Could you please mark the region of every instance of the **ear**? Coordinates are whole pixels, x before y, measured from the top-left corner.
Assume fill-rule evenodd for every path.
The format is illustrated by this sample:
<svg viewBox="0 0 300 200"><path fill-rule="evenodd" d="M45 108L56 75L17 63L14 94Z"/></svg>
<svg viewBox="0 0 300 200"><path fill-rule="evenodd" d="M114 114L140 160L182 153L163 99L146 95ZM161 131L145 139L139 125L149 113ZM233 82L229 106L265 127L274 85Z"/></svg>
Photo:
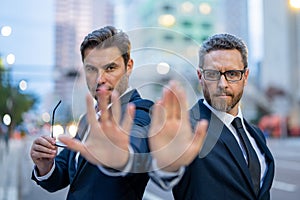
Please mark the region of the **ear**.
<svg viewBox="0 0 300 200"><path fill-rule="evenodd" d="M245 79L244 84L245 85L247 85L249 73L249 68L247 68L244 74L244 81Z"/></svg>
<svg viewBox="0 0 300 200"><path fill-rule="evenodd" d="M129 59L127 64L126 67L126 74L129 76L131 74L133 67L134 63L133 59Z"/></svg>
<svg viewBox="0 0 300 200"><path fill-rule="evenodd" d="M197 69L197 73L199 81L201 81L202 75L201 71L199 70L201 69Z"/></svg>

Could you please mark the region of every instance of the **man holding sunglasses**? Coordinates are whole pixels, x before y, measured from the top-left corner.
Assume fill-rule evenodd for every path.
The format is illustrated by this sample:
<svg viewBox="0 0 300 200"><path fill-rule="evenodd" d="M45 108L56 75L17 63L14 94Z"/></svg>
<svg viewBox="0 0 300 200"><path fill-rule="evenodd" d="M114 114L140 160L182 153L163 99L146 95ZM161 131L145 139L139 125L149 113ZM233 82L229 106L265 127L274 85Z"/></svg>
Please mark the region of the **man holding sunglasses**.
<svg viewBox="0 0 300 200"><path fill-rule="evenodd" d="M69 190L67 199L109 199L141 199L148 180L147 172L134 174L129 172L131 168L134 153L140 153L149 152L148 146L146 141L150 119L149 112L153 102L141 98L137 90L133 89L128 86L129 77L133 68L133 61L130 56L130 51L131 45L127 34L111 26L106 27L96 30L87 35L81 45L81 54L88 88L91 94L87 98L87 114L80 120L76 137L72 142L80 145L82 141L86 146L81 146L80 153L65 148L57 155L56 139L49 136L42 136L36 139L33 143L30 154L35 166L32 175L32 179L39 185L48 191L54 192L69 186ZM97 161L98 166L92 164L89 161ZM95 109L93 97L98 102ZM88 162L86 157L90 158Z"/></svg>

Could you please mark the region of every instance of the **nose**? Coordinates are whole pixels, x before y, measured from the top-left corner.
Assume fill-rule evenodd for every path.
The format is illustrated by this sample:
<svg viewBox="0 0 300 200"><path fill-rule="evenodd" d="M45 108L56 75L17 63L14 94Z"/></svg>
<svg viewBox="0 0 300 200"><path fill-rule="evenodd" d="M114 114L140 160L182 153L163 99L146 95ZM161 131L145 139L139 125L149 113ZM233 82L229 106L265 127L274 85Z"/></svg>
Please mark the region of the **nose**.
<svg viewBox="0 0 300 200"><path fill-rule="evenodd" d="M97 82L98 84L102 84L106 82L106 75L104 70L99 70L98 73L97 78Z"/></svg>
<svg viewBox="0 0 300 200"><path fill-rule="evenodd" d="M222 88L226 88L228 85L228 81L226 79L224 73L222 76L221 74L220 80L218 82L218 86Z"/></svg>

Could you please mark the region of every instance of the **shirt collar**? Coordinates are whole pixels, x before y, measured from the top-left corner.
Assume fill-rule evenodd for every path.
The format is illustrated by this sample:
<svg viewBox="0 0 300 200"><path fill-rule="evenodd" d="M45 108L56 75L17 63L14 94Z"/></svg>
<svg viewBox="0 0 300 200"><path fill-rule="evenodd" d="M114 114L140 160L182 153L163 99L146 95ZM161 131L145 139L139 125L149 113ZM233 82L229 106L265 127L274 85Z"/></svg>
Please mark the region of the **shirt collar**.
<svg viewBox="0 0 300 200"><path fill-rule="evenodd" d="M216 110L216 109L209 105L207 101L206 102L205 98L203 103L218 117L227 127L230 127L231 124L234 119L234 118L239 117L242 121L243 124L243 117L242 112L240 106L238 108L238 112L237 116L234 116L225 112Z"/></svg>

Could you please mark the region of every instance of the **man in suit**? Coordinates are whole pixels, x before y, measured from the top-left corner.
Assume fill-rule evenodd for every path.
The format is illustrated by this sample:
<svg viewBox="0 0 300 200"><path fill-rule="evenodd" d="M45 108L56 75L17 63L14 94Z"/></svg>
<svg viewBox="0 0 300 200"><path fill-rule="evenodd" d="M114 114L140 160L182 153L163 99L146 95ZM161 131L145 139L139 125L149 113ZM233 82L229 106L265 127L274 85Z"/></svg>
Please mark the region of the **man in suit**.
<svg viewBox="0 0 300 200"><path fill-rule="evenodd" d="M87 99L87 114L80 119L76 140L71 140L78 144L82 142L91 149L98 151L100 155L93 154L85 148L78 153L65 147L57 156L57 148L55 145L55 139L47 136L42 136L36 139L33 143L30 154L35 165L32 175L32 179L39 185L50 192L54 192L69 186L69 190L67 198L71 200L94 199L141 199L148 180L148 173L142 173L136 174L127 172L131 168L132 158L132 154L136 152L140 153L149 152L146 136L150 121L149 110L153 103L148 100L142 99L137 90L133 89L128 86L128 80L133 68L133 61L130 57L130 50L131 46L127 34L111 26L107 26L94 31L87 35L81 45L81 54L88 88L91 94ZM98 166L91 164L91 161L97 161ZM93 97L98 102L95 109ZM92 159L88 160L82 157L88 157ZM95 146L91 141L97 142Z"/></svg>
<svg viewBox="0 0 300 200"><path fill-rule="evenodd" d="M164 189L173 188L174 199L237 200L269 200L271 187L274 175L274 160L268 148L262 131L243 118L240 102L243 92L248 80L249 73L247 57L248 53L245 43L236 36L229 34L216 34L204 41L199 52L199 68L197 72L203 92L204 98L199 100L191 109L188 115L187 111L187 101L183 89L178 84L171 82L169 90L165 90L162 99L154 106L149 137L149 144L153 157L153 165L157 170L150 173L154 181ZM198 139L206 133L206 127L208 127L204 144ZM163 108L165 112L165 116L160 115Z"/></svg>

